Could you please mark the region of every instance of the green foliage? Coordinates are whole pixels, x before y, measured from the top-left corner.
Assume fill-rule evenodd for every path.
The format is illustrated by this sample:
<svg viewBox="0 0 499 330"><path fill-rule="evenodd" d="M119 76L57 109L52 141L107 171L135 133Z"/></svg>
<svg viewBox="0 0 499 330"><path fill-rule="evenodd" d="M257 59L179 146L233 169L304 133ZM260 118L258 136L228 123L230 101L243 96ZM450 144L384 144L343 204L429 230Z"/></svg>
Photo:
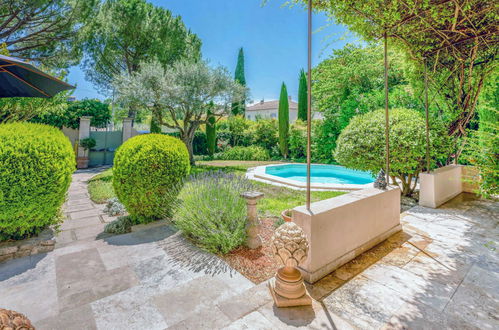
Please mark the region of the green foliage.
<svg viewBox="0 0 499 330"><path fill-rule="evenodd" d="M367 113L384 106L384 81L383 48L378 45L371 45L363 46L348 44L344 48L335 50L330 58L320 63L313 71L313 92L315 104L325 117L325 121L320 130L320 142L317 146L325 148L325 153L320 152L320 159L330 159L331 152L327 153L327 149L333 150L335 142L340 133L349 123L352 117L359 114ZM403 55L390 49L389 95L390 107L403 107L410 108L421 107L422 103L414 97L414 93L405 72L406 66Z"/></svg>
<svg viewBox="0 0 499 330"><path fill-rule="evenodd" d="M289 125L289 103L286 85L282 83L279 102L278 116L279 132L279 147L282 155L287 159L288 153L288 147Z"/></svg>
<svg viewBox="0 0 499 330"><path fill-rule="evenodd" d="M61 206L64 202L71 180L71 175L75 168L75 156L69 140L57 129L46 125L27 123L0 124L0 240L10 238L20 238L24 236L34 234L45 227L57 222Z"/></svg>
<svg viewBox="0 0 499 330"><path fill-rule="evenodd" d="M208 155L212 156L215 152L216 144L216 122L215 115L214 117L210 110L208 113L208 119L206 125L207 150L208 154Z"/></svg>
<svg viewBox="0 0 499 330"><path fill-rule="evenodd" d="M253 144L261 147L269 151L271 151L279 142L277 133L278 129L277 125L277 121L273 119L268 120L264 119L259 119L255 124L253 128L254 134L253 140Z"/></svg>
<svg viewBox="0 0 499 330"><path fill-rule="evenodd" d="M250 181L241 176L219 172L208 172L191 178L186 184L179 197L181 203L174 217L175 224L185 235L193 240L198 245L209 252L226 254L244 243L246 236L245 228L246 224L246 202L239 194L251 190L252 186Z"/></svg>
<svg viewBox="0 0 499 330"><path fill-rule="evenodd" d="M307 135L306 136L307 128L303 122L298 120L293 124L291 125L289 137L289 153L291 158L296 159L302 159L306 157Z"/></svg>
<svg viewBox="0 0 499 330"><path fill-rule="evenodd" d="M149 109L161 125L178 131L180 138L186 145L189 152L190 162L194 165L193 141L194 133L201 125L206 124L208 111L213 110L212 102L217 104L217 109L212 114L217 117L221 117L230 113L230 104L243 98L246 90L231 78L227 70L223 67L212 68L202 60L195 62L177 62L165 70L158 61L142 64L140 70L130 75L125 73L116 77L115 85L119 102L129 106L141 109Z"/></svg>
<svg viewBox="0 0 499 330"><path fill-rule="evenodd" d="M64 126L69 128L78 129L81 116L91 116L91 125L95 127L104 127L111 121L111 112L108 104L102 102L96 99L85 99L80 101L69 102L62 112L51 112L37 116L30 121L34 122L46 124L60 128Z"/></svg>
<svg viewBox="0 0 499 330"><path fill-rule="evenodd" d="M235 81L241 85L242 86L246 86L245 72L244 65L244 54L242 46L239 51L235 73ZM232 106L232 114L235 115L243 115L244 117L245 111L245 100L243 99L242 101L233 103Z"/></svg>
<svg viewBox="0 0 499 330"><path fill-rule="evenodd" d="M497 14L497 7L493 1L470 0L466 1L409 1L389 0L385 1L369 0L353 1L349 0L329 1L313 0L315 10L325 12L338 23L347 26L349 30L359 35L366 41L370 42L381 39L386 31L389 42L389 48L398 50L404 53L422 85L423 77L423 60L427 63L429 69L431 94L438 95L431 102L438 105L439 111L445 112L449 134L457 141L466 134L466 130L473 119L477 103L484 81L497 71L497 54L498 48L496 44ZM292 0L291 3L305 3L305 0ZM454 31L467 31L465 35Z"/></svg>
<svg viewBox="0 0 499 330"><path fill-rule="evenodd" d="M422 115L413 110L400 108L390 110L390 176L398 178L402 183L402 194L409 195L415 188L412 179L416 179L421 171L425 169L426 163L426 152L425 121ZM338 139L334 157L339 163L353 169L369 171L374 175L381 169L385 167L385 121L384 108L370 113L354 117L348 126L343 130ZM449 142L444 128L438 123L433 123L434 128L430 129L430 152L432 168L443 157L447 155L449 147Z"/></svg>
<svg viewBox="0 0 499 330"><path fill-rule="evenodd" d="M219 121L217 126L219 134L219 138L228 141L229 146L248 146L252 144L253 137L252 128L254 124L252 121L248 120L243 116L235 115L237 116L231 116L224 120Z"/></svg>
<svg viewBox="0 0 499 330"><path fill-rule="evenodd" d="M113 178L113 187L120 201L126 208L130 215L138 217L145 220L165 218L171 215L171 208L176 198L183 179L190 171L188 152L185 146L180 140L166 135L156 134L146 134L134 137L126 141L117 151L114 159Z"/></svg>
<svg viewBox="0 0 499 330"><path fill-rule="evenodd" d="M161 133L162 131L161 126L158 122L156 118L153 115L150 122L150 133Z"/></svg>
<svg viewBox="0 0 499 330"><path fill-rule="evenodd" d="M0 98L0 123L6 123L23 121L27 121L39 116L61 116L61 114L65 112L68 106L67 99L69 92L64 91L51 98L31 98L27 97L7 98Z"/></svg>
<svg viewBox="0 0 499 330"><path fill-rule="evenodd" d="M85 24L92 15L98 2L94 0L77 1L69 0L39 0L35 1L21 0L2 0L0 7L0 38L5 41L11 56L30 59L54 67L66 67L77 64L82 54L79 39L81 30L85 28Z"/></svg>
<svg viewBox="0 0 499 330"><path fill-rule="evenodd" d="M307 114L308 104L308 100L307 81L307 77L303 68L300 72L299 80L298 101L298 119L302 120L303 121L307 121L307 117L308 113Z"/></svg>
<svg viewBox="0 0 499 330"><path fill-rule="evenodd" d="M131 227L134 225L138 224L142 221L141 220L135 217L131 216L120 216L115 220L105 225L104 232L118 235L127 233L131 232Z"/></svg>
<svg viewBox="0 0 499 330"><path fill-rule="evenodd" d="M331 114L326 113L323 120L312 120L312 143L311 147L312 151L312 158L314 162L323 163L335 163L333 156L334 151L336 147L336 139L339 134L337 126L336 121Z"/></svg>
<svg viewBox="0 0 499 330"><path fill-rule="evenodd" d="M200 59L200 52L201 42L197 36L188 30L179 16L175 17L169 10L152 4L144 0L105 0L100 4L98 13L87 27L84 39L84 49L88 56L83 65L90 80L109 92L112 88L113 77L120 74L124 71L129 74L138 71L142 62L156 60L165 68L180 60L196 61Z"/></svg>
<svg viewBox="0 0 499 330"><path fill-rule="evenodd" d="M269 152L261 147L257 146L251 146L245 147L241 146L237 146L226 150L223 152L220 158L224 160L231 160L262 161L269 160L270 158Z"/></svg>
<svg viewBox="0 0 499 330"><path fill-rule="evenodd" d="M88 137L90 138L86 138L79 141L79 146L80 146L86 150L89 150L95 147L96 145L96 140L92 138Z"/></svg>
<svg viewBox="0 0 499 330"><path fill-rule="evenodd" d="M478 108L479 122L479 126L477 131L472 131L468 141L465 157L470 163L478 168L480 175L480 189L479 193L485 197L490 197L499 195L499 112L499 75L495 75L489 84L485 85L485 90L480 101L481 102Z"/></svg>

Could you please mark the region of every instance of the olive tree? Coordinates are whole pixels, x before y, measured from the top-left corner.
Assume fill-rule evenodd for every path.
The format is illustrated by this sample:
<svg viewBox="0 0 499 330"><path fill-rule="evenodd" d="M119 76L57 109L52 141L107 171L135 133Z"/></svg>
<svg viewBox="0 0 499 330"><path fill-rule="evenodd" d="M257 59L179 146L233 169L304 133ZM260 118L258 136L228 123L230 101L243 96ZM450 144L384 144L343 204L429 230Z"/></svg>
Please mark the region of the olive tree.
<svg viewBox="0 0 499 330"><path fill-rule="evenodd" d="M163 67L158 61L141 64L140 69L132 74L124 73L116 77L114 85L117 92L118 100L130 106L151 111L153 119L161 125L178 131L181 139L186 145L189 152L190 161L194 166L193 147L193 140L196 130L202 125L208 123L211 115L218 119L229 114L231 110L231 104L235 102L242 102L246 93L246 89L232 79L227 69L223 67L211 68L205 61L192 62L180 61L167 68Z"/></svg>
<svg viewBox="0 0 499 330"><path fill-rule="evenodd" d="M400 182L403 195L410 195L415 189L418 176L426 167L426 146L425 121L422 115L416 111L402 108L390 110L390 176L396 184ZM338 138L335 153L335 159L342 165L359 170L369 171L374 175L385 166L385 121L384 108L373 112L354 117ZM446 157L449 147L449 139L442 125L435 125L430 130L430 156L433 167L442 158Z"/></svg>

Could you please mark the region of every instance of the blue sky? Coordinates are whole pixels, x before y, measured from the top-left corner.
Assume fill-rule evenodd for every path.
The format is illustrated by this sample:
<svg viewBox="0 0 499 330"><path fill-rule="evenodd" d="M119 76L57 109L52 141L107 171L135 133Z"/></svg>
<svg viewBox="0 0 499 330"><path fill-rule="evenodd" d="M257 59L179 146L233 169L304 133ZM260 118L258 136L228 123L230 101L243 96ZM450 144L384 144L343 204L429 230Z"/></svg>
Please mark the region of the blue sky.
<svg viewBox="0 0 499 330"><path fill-rule="evenodd" d="M297 97L299 70L307 66L307 12L299 7L281 7L283 0L269 0L268 4L262 7L261 0L151 0L154 4L171 10L174 15L180 15L187 27L199 36L203 43L202 50L203 58L210 61L211 65L223 65L233 73L236 65L238 49L243 46L245 54L245 67L247 84L251 92L251 98L255 101L277 99L280 91L280 85L284 81L288 88L288 92L296 101ZM313 61L314 66L330 55L333 48L342 48L345 43L343 39L347 30L343 26L331 25L323 14L314 14ZM71 83L78 85L74 95L79 99L89 97L104 98L85 78L85 74L77 67L72 67L68 78Z"/></svg>

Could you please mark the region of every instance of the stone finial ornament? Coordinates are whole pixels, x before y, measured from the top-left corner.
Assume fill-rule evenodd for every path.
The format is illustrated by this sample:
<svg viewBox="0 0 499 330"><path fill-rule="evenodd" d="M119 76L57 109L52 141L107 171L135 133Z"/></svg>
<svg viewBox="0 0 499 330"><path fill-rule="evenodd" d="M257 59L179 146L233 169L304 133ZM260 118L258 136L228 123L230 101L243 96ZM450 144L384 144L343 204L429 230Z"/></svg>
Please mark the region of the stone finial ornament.
<svg viewBox="0 0 499 330"><path fill-rule="evenodd" d="M386 177L386 175L383 169L381 169L373 185L375 189L376 188L379 189L386 190L387 186Z"/></svg>
<svg viewBox="0 0 499 330"><path fill-rule="evenodd" d="M301 228L293 222L288 222L278 227L271 239L271 245L276 261L282 264L286 267L296 267L306 259L309 247L308 242Z"/></svg>
<svg viewBox="0 0 499 330"><path fill-rule="evenodd" d="M299 226L292 222L287 222L277 228L271 240L271 245L276 261L284 266L278 270L273 283L270 284L270 288L275 304L279 307L285 307L311 305L312 301L306 290L301 273L296 267L307 258L309 246L307 239L303 231Z"/></svg>
<svg viewBox="0 0 499 330"><path fill-rule="evenodd" d="M33 330L35 329L29 320L24 315L14 311L10 310L2 309L0 307L0 329L10 329L29 330Z"/></svg>

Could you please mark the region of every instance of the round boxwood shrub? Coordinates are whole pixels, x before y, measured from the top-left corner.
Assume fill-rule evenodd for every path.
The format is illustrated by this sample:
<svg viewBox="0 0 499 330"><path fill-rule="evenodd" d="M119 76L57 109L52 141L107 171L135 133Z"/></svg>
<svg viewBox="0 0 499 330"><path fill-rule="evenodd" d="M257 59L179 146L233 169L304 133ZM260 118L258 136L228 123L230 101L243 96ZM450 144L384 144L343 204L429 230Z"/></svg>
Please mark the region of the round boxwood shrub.
<svg viewBox="0 0 499 330"><path fill-rule="evenodd" d="M0 241L11 238L18 239L37 233L41 229L58 221L60 208L64 202L75 166L75 156L70 141L56 128L42 124L24 123L0 124Z"/></svg>
<svg viewBox="0 0 499 330"><path fill-rule="evenodd" d="M415 188L416 179L426 166L426 147L425 120L422 114L414 110L402 108L390 109L389 121L390 127L390 176L398 178L402 185L402 193L409 196ZM334 157L341 164L347 167L359 170L369 171L374 175L385 166L385 109L380 109L375 111L353 117L349 124L341 133L338 138ZM430 131L430 145L431 167L436 166L438 160L446 156L449 151L449 140L445 130L445 126L437 122L433 122Z"/></svg>
<svg viewBox="0 0 499 330"><path fill-rule="evenodd" d="M159 134L146 134L137 136L128 140L118 148L114 159L113 178L113 186L117 196L128 212L144 221L159 219L170 216L173 203L175 201L184 178L189 174L190 169L188 152L184 143L178 139L170 136Z"/></svg>

